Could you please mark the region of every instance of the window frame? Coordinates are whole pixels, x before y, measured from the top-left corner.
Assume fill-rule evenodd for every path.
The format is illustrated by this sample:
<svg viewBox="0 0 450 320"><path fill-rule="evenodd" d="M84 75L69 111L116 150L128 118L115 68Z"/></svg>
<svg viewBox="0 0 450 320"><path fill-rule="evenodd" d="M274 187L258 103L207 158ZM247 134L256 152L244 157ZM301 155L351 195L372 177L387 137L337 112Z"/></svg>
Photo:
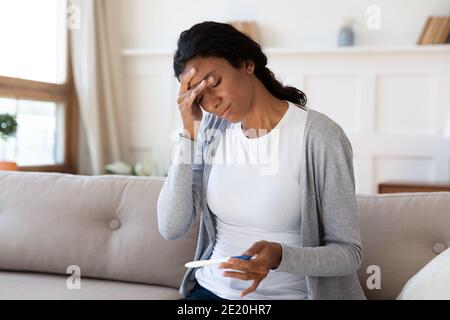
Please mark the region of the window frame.
<svg viewBox="0 0 450 320"><path fill-rule="evenodd" d="M73 76L70 48L70 31L67 29L66 46L66 77L65 82L60 84L44 82L4 76L0 76L0 97L19 99L27 99L63 103L65 107L64 120L64 131L65 135L64 144L64 161L62 164L48 165L22 166L18 166L19 171L55 172L76 174L78 169L78 161L77 157L78 151L78 104Z"/></svg>

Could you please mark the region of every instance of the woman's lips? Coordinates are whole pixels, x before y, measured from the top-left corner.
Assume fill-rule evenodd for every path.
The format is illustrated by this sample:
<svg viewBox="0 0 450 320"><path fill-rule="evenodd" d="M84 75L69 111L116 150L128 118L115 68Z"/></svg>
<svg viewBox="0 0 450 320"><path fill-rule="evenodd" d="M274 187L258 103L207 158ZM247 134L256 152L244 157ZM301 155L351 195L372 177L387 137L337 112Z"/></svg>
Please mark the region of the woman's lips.
<svg viewBox="0 0 450 320"><path fill-rule="evenodd" d="M231 104L223 111L221 112L223 113L219 114L219 117L224 117L228 112L230 110Z"/></svg>

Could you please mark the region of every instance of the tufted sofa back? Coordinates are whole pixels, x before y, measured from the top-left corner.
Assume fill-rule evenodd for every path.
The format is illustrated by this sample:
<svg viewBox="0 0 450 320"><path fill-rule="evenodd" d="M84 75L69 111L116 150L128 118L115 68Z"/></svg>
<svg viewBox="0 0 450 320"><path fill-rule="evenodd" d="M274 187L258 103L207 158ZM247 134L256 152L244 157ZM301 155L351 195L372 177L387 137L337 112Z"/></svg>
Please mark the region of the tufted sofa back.
<svg viewBox="0 0 450 320"><path fill-rule="evenodd" d="M52 173L27 173L0 171L0 270L17 270L66 274L67 266L76 265L80 267L82 276L155 284L178 288L185 272L184 263L193 258L198 231L198 216L195 225L182 239L175 241L166 240L160 236L157 225L156 205L158 195L165 177L93 176L82 176ZM450 243L450 192L418 193L357 195L364 252L363 261L358 273L362 285L368 299L394 299L400 292L406 281L439 253L446 249ZM379 268L381 289L369 289L366 283Z"/></svg>
<svg viewBox="0 0 450 320"><path fill-rule="evenodd" d="M444 251L450 245L450 192L434 192L432 193L397 193L391 194L357 195L364 255L362 265L358 272L359 278L368 299L395 299L408 280L438 254ZM375 274L380 270L380 289L376 288L368 289L367 280L373 284L371 276Z"/></svg>
<svg viewBox="0 0 450 320"><path fill-rule="evenodd" d="M165 177L99 176L82 176L53 173L27 173L0 171L0 270L18 270L66 274L68 266L75 265L80 268L81 276L120 280L168 286L178 288L185 271L184 263L191 260L194 254L198 230L197 225L188 232L183 241L166 241L158 232L156 209L157 198Z"/></svg>

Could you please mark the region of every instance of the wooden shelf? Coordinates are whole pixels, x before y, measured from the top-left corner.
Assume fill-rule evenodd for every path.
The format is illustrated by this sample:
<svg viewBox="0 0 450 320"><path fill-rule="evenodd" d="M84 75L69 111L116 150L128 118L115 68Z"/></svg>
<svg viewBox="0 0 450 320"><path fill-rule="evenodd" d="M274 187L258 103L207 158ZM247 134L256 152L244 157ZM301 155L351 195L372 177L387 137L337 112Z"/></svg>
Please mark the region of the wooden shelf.
<svg viewBox="0 0 450 320"><path fill-rule="evenodd" d="M374 53L374 54L387 53L450 53L450 44L438 44L434 45L422 45L400 46L363 46L341 47L319 48L269 47L263 47L263 52L270 55L286 55L309 54L361 54ZM122 50L122 55L131 57L136 56L172 56L175 52L175 48L171 50L167 49L141 48L127 48Z"/></svg>
<svg viewBox="0 0 450 320"><path fill-rule="evenodd" d="M438 53L443 52L450 52L450 44L440 44L438 45L430 45L398 46L359 46L343 47L321 48L277 48L273 47L263 48L263 51L268 54L339 54L356 54L379 53L415 53L434 52Z"/></svg>
<svg viewBox="0 0 450 320"><path fill-rule="evenodd" d="M418 182L410 181L412 182L400 181L390 181L388 182L380 183L378 186L378 193L388 193L411 192L435 192L450 191L450 183L446 183L444 182L440 183L424 182Z"/></svg>

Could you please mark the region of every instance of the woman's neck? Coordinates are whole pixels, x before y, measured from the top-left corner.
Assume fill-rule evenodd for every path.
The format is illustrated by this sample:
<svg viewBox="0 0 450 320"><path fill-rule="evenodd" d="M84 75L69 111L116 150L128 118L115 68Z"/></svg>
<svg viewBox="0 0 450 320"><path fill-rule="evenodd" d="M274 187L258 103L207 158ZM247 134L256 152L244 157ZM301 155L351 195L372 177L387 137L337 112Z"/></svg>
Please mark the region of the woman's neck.
<svg viewBox="0 0 450 320"><path fill-rule="evenodd" d="M251 103L249 110L242 120L241 122L242 128L245 131L253 128L259 136L261 130L261 136L268 132L277 125L289 107L288 103L275 97L265 88L261 82L257 81L256 87L254 91L254 99Z"/></svg>

